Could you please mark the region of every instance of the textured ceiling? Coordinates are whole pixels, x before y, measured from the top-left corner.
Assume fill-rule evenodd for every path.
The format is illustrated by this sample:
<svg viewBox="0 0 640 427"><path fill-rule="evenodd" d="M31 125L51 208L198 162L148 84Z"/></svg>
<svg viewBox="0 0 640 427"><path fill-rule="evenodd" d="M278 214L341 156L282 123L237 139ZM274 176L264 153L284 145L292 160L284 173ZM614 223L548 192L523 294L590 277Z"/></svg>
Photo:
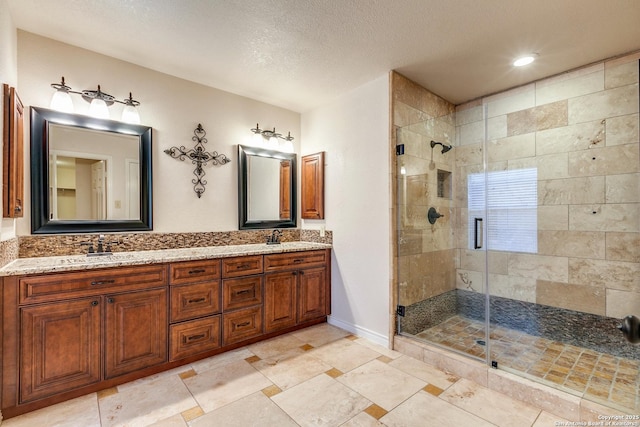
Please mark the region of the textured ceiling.
<svg viewBox="0 0 640 427"><path fill-rule="evenodd" d="M640 0L259 0L7 0L14 22L18 28L182 78L300 112L306 111L394 69L448 100L456 104L610 57L640 49ZM510 65L514 56L534 51L540 54L537 62L525 69L515 69Z"/></svg>

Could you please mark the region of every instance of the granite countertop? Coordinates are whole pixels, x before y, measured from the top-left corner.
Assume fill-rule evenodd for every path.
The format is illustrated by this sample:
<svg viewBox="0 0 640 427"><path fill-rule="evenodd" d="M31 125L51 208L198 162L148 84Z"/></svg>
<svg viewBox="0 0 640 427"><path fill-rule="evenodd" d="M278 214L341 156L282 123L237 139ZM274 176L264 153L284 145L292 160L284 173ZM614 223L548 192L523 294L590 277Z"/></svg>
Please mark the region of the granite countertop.
<svg viewBox="0 0 640 427"><path fill-rule="evenodd" d="M0 269L0 276L9 276L79 270L136 265L230 257L248 255L256 255L291 252L332 248L330 244L297 241L295 242L285 242L277 245L255 244L220 246L129 252L115 252L111 255L105 256L95 256L77 255L25 258L18 258Z"/></svg>

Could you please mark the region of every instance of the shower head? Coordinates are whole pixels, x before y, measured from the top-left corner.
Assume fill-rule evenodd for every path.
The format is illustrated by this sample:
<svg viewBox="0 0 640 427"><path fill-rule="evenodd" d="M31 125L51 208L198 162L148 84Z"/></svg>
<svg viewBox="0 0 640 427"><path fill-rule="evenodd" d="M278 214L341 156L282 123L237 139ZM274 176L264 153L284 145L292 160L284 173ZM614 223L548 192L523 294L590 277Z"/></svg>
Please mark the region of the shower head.
<svg viewBox="0 0 640 427"><path fill-rule="evenodd" d="M438 145L442 146L442 150L441 153L443 154L449 151L453 148L452 145L447 145L440 142L434 141L432 140L430 144L430 145L432 149L436 146L434 145Z"/></svg>

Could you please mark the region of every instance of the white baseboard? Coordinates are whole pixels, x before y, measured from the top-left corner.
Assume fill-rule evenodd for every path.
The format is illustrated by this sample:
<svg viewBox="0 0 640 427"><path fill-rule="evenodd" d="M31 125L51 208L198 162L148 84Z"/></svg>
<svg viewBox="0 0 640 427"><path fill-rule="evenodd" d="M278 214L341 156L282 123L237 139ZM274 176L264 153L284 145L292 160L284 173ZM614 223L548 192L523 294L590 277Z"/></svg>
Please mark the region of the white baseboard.
<svg viewBox="0 0 640 427"><path fill-rule="evenodd" d="M389 342L389 338L385 335L375 332L351 323L345 322L332 316L328 316L327 323L350 332L359 337L365 338L369 340L390 349Z"/></svg>

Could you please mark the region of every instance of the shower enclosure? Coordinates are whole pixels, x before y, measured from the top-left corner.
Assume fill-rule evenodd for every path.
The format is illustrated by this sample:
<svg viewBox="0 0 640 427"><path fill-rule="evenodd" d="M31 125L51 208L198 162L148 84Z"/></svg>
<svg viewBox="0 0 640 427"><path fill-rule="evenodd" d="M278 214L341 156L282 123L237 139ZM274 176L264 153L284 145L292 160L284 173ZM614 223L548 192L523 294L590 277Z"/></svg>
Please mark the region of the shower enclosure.
<svg viewBox="0 0 640 427"><path fill-rule="evenodd" d="M396 158L396 209L397 333L484 361L488 364L622 411L638 413L640 406L640 346L627 342L617 327L625 315L640 315L640 184L638 56L598 64L454 108L398 74L393 79Z"/></svg>

